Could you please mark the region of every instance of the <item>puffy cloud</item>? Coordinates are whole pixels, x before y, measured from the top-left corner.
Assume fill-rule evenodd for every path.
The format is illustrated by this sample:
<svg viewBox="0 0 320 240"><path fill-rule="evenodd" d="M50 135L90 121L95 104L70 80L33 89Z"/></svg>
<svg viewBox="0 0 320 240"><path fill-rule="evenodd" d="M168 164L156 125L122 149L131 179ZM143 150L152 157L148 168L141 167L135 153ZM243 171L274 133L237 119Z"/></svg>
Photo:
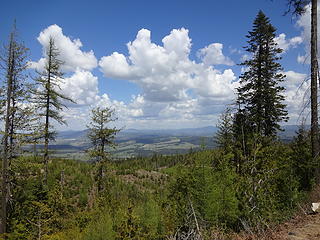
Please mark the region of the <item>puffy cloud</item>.
<svg viewBox="0 0 320 240"><path fill-rule="evenodd" d="M139 118L144 115L142 108L144 104L144 100L142 96L132 96L131 102L127 104L122 101L119 101L110 99L109 95L105 93L105 94L95 96L95 101L90 104L92 105L86 105L79 107L70 106L68 110L63 112L63 116L67 121L69 126L72 126L73 129L85 129L88 124L90 120L91 109L97 107L108 108L114 110L115 115L114 116L118 119L114 123L118 128L122 128L128 126L128 123L134 124L132 123L143 121ZM62 126L55 126L59 129ZM134 127L133 124L129 126Z"/></svg>
<svg viewBox="0 0 320 240"><path fill-rule="evenodd" d="M223 44L219 43L213 43L208 46L198 51L198 56L202 61L205 65L216 65L220 64L232 66L234 63L231 59L223 55L222 48L223 50Z"/></svg>
<svg viewBox="0 0 320 240"><path fill-rule="evenodd" d="M234 73L231 69L220 71L212 66L218 64L233 65L232 61L222 53L223 45L219 43L214 43L204 48L199 50L198 55L201 61L199 64L190 59L189 55L191 51L192 42L187 29L182 28L172 30L169 35L165 36L162 40L162 45L154 44L151 39L151 32L146 29L141 29L137 34L135 39L127 44L128 52L127 56L117 52L112 53L111 55L102 57L99 62L100 70L104 73L105 77L118 79L127 80L139 85L142 90L142 94L132 98L132 101L127 104L113 101L118 111L120 117L125 119L126 124L135 124L136 127L142 127L143 123L148 122L147 127L160 127L160 121L168 127L172 124L176 124L190 127L200 123L212 124L218 112L219 114L226 104L231 102L234 98L234 90L238 85L237 79Z"/></svg>
<svg viewBox="0 0 320 240"><path fill-rule="evenodd" d="M198 94L202 97L210 98L216 101L223 102L231 101L235 97L234 92L235 88L239 86L239 83L235 81L236 77L231 69L228 69L221 73L218 71L208 67L205 71L200 70L197 76L197 84L195 90Z"/></svg>
<svg viewBox="0 0 320 240"><path fill-rule="evenodd" d="M299 18L296 25L302 29L301 36L305 45L305 51L304 55L300 55L297 57L297 61L302 64L308 63L309 65L310 61L310 49L311 29L311 6L309 3L305 8L306 10L304 14L300 17ZM318 18L318 22L320 21L320 9L319 7L317 13ZM318 36L319 36L320 30L320 27L318 23ZM318 37L319 42L320 38Z"/></svg>
<svg viewBox="0 0 320 240"><path fill-rule="evenodd" d="M308 40L310 39L311 19L311 6L309 3L305 8L305 13L301 15L297 22L297 26L302 28L302 33L301 38L302 36L303 40ZM318 15L318 21L319 19L319 14ZM319 12L319 8L318 11Z"/></svg>
<svg viewBox="0 0 320 240"><path fill-rule="evenodd" d="M63 67L64 71L74 71L79 68L86 70L91 70L97 66L97 61L93 51L85 52L81 50L82 44L79 38L73 40L63 34L62 28L55 24L48 27L42 31L39 35L37 39L43 48L43 53L47 49L49 42L51 36L54 40L56 46L60 53L59 59L64 62ZM39 70L43 69L45 61L44 57L37 62L31 62L31 68L35 68Z"/></svg>
<svg viewBox="0 0 320 240"><path fill-rule="evenodd" d="M70 73L61 86L62 92L77 102L78 106L72 105L64 114L71 127L79 129L86 127L91 107L100 106L114 109L119 120L116 124L120 127L151 128L189 127L211 125L216 121L218 115L222 112L226 105L232 103L235 97L234 93L239 84L232 69L218 70L215 65L233 65L232 61L222 53L223 45L219 43L213 43L199 50L198 55L201 62L196 62L190 59L192 41L186 28L175 29L162 39L162 44L155 44L151 39L151 32L146 29L141 29L134 40L127 44L128 51L127 55L115 52L110 55L102 57L99 62L100 69L107 78L127 80L136 84L143 90L140 94L132 97L131 101L126 102L110 99L108 94L99 95L98 86L98 78L90 72L97 64L93 52L84 52L80 49L82 45L79 39L73 40L63 34L61 29L55 24L42 31L38 39L45 48L46 36L55 32L60 46L68 46L69 53L61 56L63 60L72 59L65 67ZM285 73L287 77L284 83L286 100L292 123L297 119L302 108L301 99L305 99L309 83L302 83L307 75L289 71ZM299 38L287 39L284 34L280 34L277 40L280 45L286 50L300 43ZM36 68L43 66L45 59L43 58L31 64ZM247 54L244 58L251 57Z"/></svg>
<svg viewBox="0 0 320 240"><path fill-rule="evenodd" d="M288 71L283 73L287 76L283 84L286 89L285 92L285 104L286 104L290 119L290 123L295 124L300 124L300 115L303 111L306 104L309 100L309 83L307 80L307 74L299 73L292 71Z"/></svg>
<svg viewBox="0 0 320 240"><path fill-rule="evenodd" d="M43 55L48 47L50 36L54 39L57 48L60 54L59 59L63 61L62 70L67 72L67 74L60 86L62 93L76 102L76 104L70 104L70 102L66 102L67 105L73 107L79 107L92 104L99 99L98 92L98 78L90 72L93 68L97 67L97 61L92 50L88 52L81 51L82 44L79 38L73 40L69 37L64 35L62 29L56 25L51 25L42 31L37 39L43 48ZM31 62L29 67L42 71L46 61L45 56L35 62Z"/></svg>
<svg viewBox="0 0 320 240"><path fill-rule="evenodd" d="M243 51L237 48L236 48L229 46L229 52L232 54L238 54L238 55L242 54Z"/></svg>
<svg viewBox="0 0 320 240"><path fill-rule="evenodd" d="M131 74L131 70L125 56L122 54L117 53L119 52L115 52L111 55L102 57L100 61L99 62L100 67L103 72L107 72L109 77L122 78L124 79L132 77Z"/></svg>
<svg viewBox="0 0 320 240"><path fill-rule="evenodd" d="M142 29L138 32L135 40L127 44L129 54L128 56L115 52L109 56L102 57L99 63L100 68L106 77L128 80L137 84L143 89L143 95L145 100L153 102L164 102L169 103L173 102L186 101L190 99L188 92L191 91L199 95L227 100L233 95L232 90L235 86L234 82L236 79L231 69L227 70L222 73L211 66L213 58L216 58L215 63L231 64L231 60L223 56L222 51L222 44L212 44L199 51L203 62L199 63L190 60L189 56L191 49L191 40L188 35L188 30L182 28L172 30L169 35L165 36L162 40L163 46L157 45L151 41L151 32L146 29ZM214 55L212 59L211 53Z"/></svg>
<svg viewBox="0 0 320 240"><path fill-rule="evenodd" d="M104 95L100 96L98 101L94 104L93 103L93 107L107 107L114 110L115 114L119 121L120 126L121 125L125 125L128 121L139 118L140 117L144 115L143 113L143 109L142 108L144 104L144 100L142 96L138 95L139 96L132 96L132 98L131 102L127 104L122 101L112 100L109 98L108 94L102 94Z"/></svg>
<svg viewBox="0 0 320 240"><path fill-rule="evenodd" d="M75 73L70 77L69 78L65 78L63 82L60 86L63 93L77 103L75 106L89 105L94 103L98 98L98 78L94 76L91 72L79 69L77 69Z"/></svg>
<svg viewBox="0 0 320 240"><path fill-rule="evenodd" d="M296 90L301 86L303 86L306 82L307 84L307 75L303 73L299 73L292 71L288 71L283 73L286 75L285 83L285 87L289 90Z"/></svg>
<svg viewBox="0 0 320 240"><path fill-rule="evenodd" d="M162 42L163 42L164 49L169 53L171 53L175 55L177 55L178 58L187 60L188 57L190 52L191 46L191 40L188 35L188 30L184 28L180 28L182 29L173 29L169 35L163 38Z"/></svg>
<svg viewBox="0 0 320 240"><path fill-rule="evenodd" d="M287 39L285 34L283 33L281 33L277 38L276 36L275 41L281 49L283 49L284 52L288 51L290 48L294 48L296 47L303 42L303 40L301 36L297 36L289 39Z"/></svg>
<svg viewBox="0 0 320 240"><path fill-rule="evenodd" d="M174 102L167 105L161 110L159 114L162 118L179 119L193 119L197 109L199 103L197 99L188 99L188 100L181 102Z"/></svg>

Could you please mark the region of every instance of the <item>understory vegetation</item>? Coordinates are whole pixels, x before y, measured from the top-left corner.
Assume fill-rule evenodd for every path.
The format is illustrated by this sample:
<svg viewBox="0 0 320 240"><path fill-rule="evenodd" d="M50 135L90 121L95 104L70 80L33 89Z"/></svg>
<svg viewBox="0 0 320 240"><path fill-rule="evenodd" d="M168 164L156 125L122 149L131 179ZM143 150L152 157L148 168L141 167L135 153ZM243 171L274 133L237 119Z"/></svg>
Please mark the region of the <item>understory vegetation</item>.
<svg viewBox="0 0 320 240"><path fill-rule="evenodd" d="M11 197L8 228L8 239L166 239L170 238L181 239L188 235L193 239L212 239L219 232L227 233L240 231L259 232L271 227L289 218L296 210L297 204L302 201L313 186L314 178L312 159L310 152L310 136L301 128L292 144L274 143L264 147L256 143L252 143L252 154L242 162L242 172L237 172L239 167L235 161L235 154L224 150L205 150L184 155L168 156L154 156L150 158L138 158L115 162L91 163L69 160L53 159L49 164L49 172L47 185L42 184L44 171L41 159L30 157L19 157L12 162L12 181L14 191ZM103 177L98 175L102 163L105 170Z"/></svg>

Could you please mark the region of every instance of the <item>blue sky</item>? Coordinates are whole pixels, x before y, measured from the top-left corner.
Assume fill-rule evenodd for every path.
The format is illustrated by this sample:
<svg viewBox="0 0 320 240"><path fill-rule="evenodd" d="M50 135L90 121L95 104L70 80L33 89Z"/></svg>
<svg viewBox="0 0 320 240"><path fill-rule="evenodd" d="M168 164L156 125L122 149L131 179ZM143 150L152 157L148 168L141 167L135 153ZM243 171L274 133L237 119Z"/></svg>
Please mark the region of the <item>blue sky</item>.
<svg viewBox="0 0 320 240"><path fill-rule="evenodd" d="M61 50L61 57L65 62L66 81L62 88L64 93L75 99L80 104L68 106L70 110L63 112L70 125L61 129L83 129L88 121L88 110L94 106L106 106L114 108L119 119L117 124L122 127L139 128L176 128L215 125L220 114L226 106L232 103L234 98L233 93L238 83L241 67L237 66L246 55L242 48L246 43L246 33L251 30L253 21L259 10L263 10L277 29L279 45L286 49L281 62L287 75L285 84L288 108L291 119L290 123L296 124L303 105L303 96L308 87L306 82L299 91L295 90L305 78L309 67L304 57L308 48L308 16L294 19L291 15L283 16L286 6L286 0L277 0L181 1L131 1L127 0L109 1L98 0L84 1L54 1L19 0L3 2L0 10L1 22L0 21L1 42L6 42L14 19L16 19L20 38L30 50L30 59L33 68L41 69L41 58L49 35L54 35L58 46Z"/></svg>

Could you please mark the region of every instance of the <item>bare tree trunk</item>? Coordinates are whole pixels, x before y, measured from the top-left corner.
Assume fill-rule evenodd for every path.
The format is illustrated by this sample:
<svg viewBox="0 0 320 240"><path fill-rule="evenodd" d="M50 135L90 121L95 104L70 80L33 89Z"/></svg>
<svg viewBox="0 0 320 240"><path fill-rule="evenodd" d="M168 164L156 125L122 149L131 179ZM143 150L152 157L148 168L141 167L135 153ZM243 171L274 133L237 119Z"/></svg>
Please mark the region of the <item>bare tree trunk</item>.
<svg viewBox="0 0 320 240"><path fill-rule="evenodd" d="M317 97L318 83L317 85L318 77L318 73L317 50L317 0L312 0L311 11L311 67L311 134L312 150L312 154L313 158L318 157L319 153L319 148L318 115L318 108L317 106L318 102ZM319 182L319 169L317 169L316 172L317 181Z"/></svg>
<svg viewBox="0 0 320 240"><path fill-rule="evenodd" d="M60 174L60 198L62 201L63 197L64 188L65 180L65 174L63 169Z"/></svg>
<svg viewBox="0 0 320 240"><path fill-rule="evenodd" d="M199 236L199 239L202 240L202 236L198 222L196 214L191 200L189 196L189 202L191 207L192 213L194 217L195 222L197 231Z"/></svg>
<svg viewBox="0 0 320 240"><path fill-rule="evenodd" d="M15 116L15 108L16 106L14 98L14 89L13 91L14 86L13 85L15 84L12 84L11 91L11 100L10 105L11 103L10 112L10 125L8 135L9 140L8 153L8 162L9 168L11 163L11 162L13 158L14 140L14 136L15 130L14 126Z"/></svg>
<svg viewBox="0 0 320 240"><path fill-rule="evenodd" d="M49 157L48 153L49 137L49 108L47 107L46 113L45 130L45 138L44 155L44 164L45 170L44 183L47 184L48 168L48 161ZM49 102L49 96L47 102L48 104Z"/></svg>
<svg viewBox="0 0 320 240"><path fill-rule="evenodd" d="M6 226L7 228L7 206L9 198L9 181L8 171L9 155L8 148L9 142L8 142L10 126L11 99L12 91L12 85L14 70L14 57L15 59L14 52L14 34L12 31L10 38L10 42L8 54L8 58L7 81L7 92L5 120L5 130L3 138L3 148L2 171L2 190L1 207L2 205L1 214L1 224L0 233L6 233L7 231Z"/></svg>
<svg viewBox="0 0 320 240"><path fill-rule="evenodd" d="M51 86L50 87L51 81L51 65L52 59L51 61L52 53L52 48L53 46L51 41L50 40L48 59L48 69L47 84L46 89L47 87L46 106L45 126L45 133L44 131L45 136L45 140L44 157L44 164L45 170L44 183L47 184L48 169L49 151L48 146L49 148L49 122L50 102L50 91L49 93Z"/></svg>

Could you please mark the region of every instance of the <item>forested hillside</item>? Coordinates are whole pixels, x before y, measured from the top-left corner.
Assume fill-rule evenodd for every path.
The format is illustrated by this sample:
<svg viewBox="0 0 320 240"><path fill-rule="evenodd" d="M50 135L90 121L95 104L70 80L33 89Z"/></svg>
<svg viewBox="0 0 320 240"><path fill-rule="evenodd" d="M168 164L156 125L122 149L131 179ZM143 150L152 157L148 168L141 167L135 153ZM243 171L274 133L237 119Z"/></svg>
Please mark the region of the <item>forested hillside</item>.
<svg viewBox="0 0 320 240"><path fill-rule="evenodd" d="M297 23L304 27L305 38L300 36L287 39L284 33L280 34L264 11L255 9L256 14L246 35L242 51L229 46L229 53L239 55L237 63L222 53L222 43L212 43L194 53L190 53L192 44L188 28L173 29L162 41L163 45L151 42L150 31L142 27L134 41L127 42L128 56L115 52L97 60L92 50L87 52L81 51L82 41L64 36L61 28L55 24L42 31L37 39L43 47L42 56L37 63L29 59L30 50L21 38L15 21L0 54L0 99L1 145L0 150L1 172L1 197L0 238L11 240L130 240L218 240L258 240L284 239L289 236L306 237L303 229L312 229L312 237L318 237L319 218L315 210L311 211L309 206L312 201L320 201L320 148L318 122L318 85L319 77L317 51L317 1L286 0L287 12L298 18ZM310 63L310 74L300 74L284 70L285 52L295 48L309 37L311 44L304 48L311 53L298 57L297 61ZM130 81L119 86L99 81L91 72L96 67L112 84L117 79ZM120 90L123 101L111 99L112 92ZM291 223L302 218L302 227L293 231ZM101 94L98 88L106 85L109 92ZM305 27L305 16L309 17L311 30ZM225 66L237 66L237 75ZM298 100L304 103L302 109L295 106ZM68 129L68 122L80 130ZM153 126L159 126L159 130L151 130ZM125 124L138 128L127 128Z"/></svg>
<svg viewBox="0 0 320 240"><path fill-rule="evenodd" d="M118 162L110 162L105 165L106 169L103 177L98 176L97 165L71 160L53 159L49 166L48 185L44 187L42 183L43 171L41 160L32 158L18 158L11 169L16 173L13 177L14 189L9 218L9 239L46 239L164 239L170 237L184 240L188 234L190 239L214 239L244 230L258 233L275 226L291 217L299 203L305 198L313 183L310 147L301 134L290 146L279 143L275 146L256 149L248 162L244 164L242 173L237 173L232 154L227 154L220 150L203 151L181 155L163 157L141 158Z"/></svg>

